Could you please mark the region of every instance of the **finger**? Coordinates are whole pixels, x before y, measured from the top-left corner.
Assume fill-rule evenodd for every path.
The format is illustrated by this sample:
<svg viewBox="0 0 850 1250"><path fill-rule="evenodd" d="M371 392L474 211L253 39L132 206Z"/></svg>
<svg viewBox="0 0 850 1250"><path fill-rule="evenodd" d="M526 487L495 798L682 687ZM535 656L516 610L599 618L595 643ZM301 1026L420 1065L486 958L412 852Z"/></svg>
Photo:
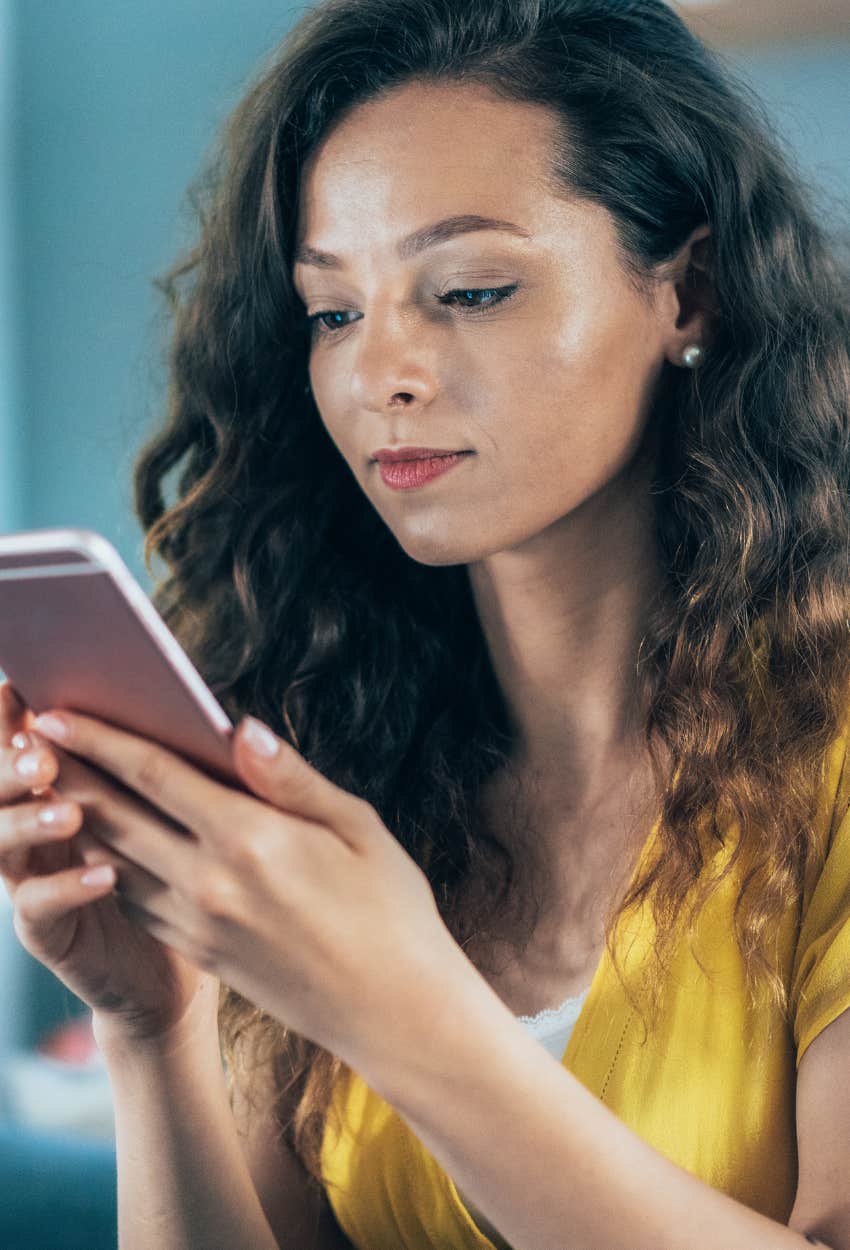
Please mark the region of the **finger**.
<svg viewBox="0 0 850 1250"><path fill-rule="evenodd" d="M157 939L188 958L187 942L182 931L133 901L129 896L116 893L116 899L119 909L126 918L145 930Z"/></svg>
<svg viewBox="0 0 850 1250"><path fill-rule="evenodd" d="M7 888L12 896L14 886L20 879L33 873L32 863L37 862L36 872L51 872L64 865L62 855L32 856L38 846L46 846L74 831L68 827L68 819L74 822L73 816L52 826L42 824L39 819L41 810L58 797L50 786L28 790L26 780L8 781L0 789L6 793L0 800L0 873L9 878ZM0 748L0 773L10 766L8 749ZM39 802L23 802L35 795L39 796ZM65 833L60 828L64 823ZM81 816L77 816L77 827Z"/></svg>
<svg viewBox="0 0 850 1250"><path fill-rule="evenodd" d="M256 805L251 797L215 780L173 752L148 739L127 732L100 720L63 709L49 714L52 720L58 719L67 729L65 736L59 739L48 722L39 717L33 723L34 729L52 741L58 741L64 750L93 764L172 818L177 825L200 836L212 830L229 833L255 811Z"/></svg>
<svg viewBox="0 0 850 1250"><path fill-rule="evenodd" d="M5 824L8 835L20 809L25 806L24 799L38 799L38 808L70 802L80 815L70 818L73 826L78 830L88 814L83 807L88 804L96 805L105 786L109 784L104 776L56 748L52 748L60 769L61 794L52 786L34 788L15 799L0 803L0 826ZM61 845L51 845L49 839L41 842L5 849L0 857L0 873L9 878L10 896L18 882L29 876L52 874L74 860L60 855ZM35 744L45 749L37 734L27 734ZM4 765L4 748L0 748L0 773ZM60 844L66 840L57 831L56 842Z"/></svg>
<svg viewBox="0 0 850 1250"><path fill-rule="evenodd" d="M87 829L128 859L144 867L164 880L190 879L195 866L192 851L194 841L183 826L169 820L163 812L97 766L77 757L64 748L55 747L60 759L60 791L51 793L50 798L75 800L83 813Z"/></svg>
<svg viewBox="0 0 850 1250"><path fill-rule="evenodd" d="M90 834L81 834L79 839L81 854L87 864L109 864L115 869L116 877L114 895L120 909L126 916L177 949L184 950L186 944L185 931L186 909L167 884L133 863L111 851Z"/></svg>
<svg viewBox="0 0 850 1250"><path fill-rule="evenodd" d="M114 894L117 900L128 900L145 907L163 923L170 923L179 929L187 914L186 904L175 894L169 883L106 845L87 828L77 836L76 846L85 863L90 866L108 864L114 869L116 877Z"/></svg>
<svg viewBox="0 0 850 1250"><path fill-rule="evenodd" d="M8 679L4 679L0 684L0 748L8 748L13 745L16 736L30 737L30 746L46 749L44 743L29 734L36 715Z"/></svg>
<svg viewBox="0 0 850 1250"><path fill-rule="evenodd" d="M59 762L53 749L39 742L36 736L17 730L8 745L0 746L0 804L15 802L37 790L45 790L56 780L59 772Z"/></svg>
<svg viewBox="0 0 850 1250"><path fill-rule="evenodd" d="M197 841L182 828L167 819L157 809L130 796L102 790L95 801L86 806L86 828L98 841L118 854L123 860L137 865L161 881L177 884L191 882L196 871L199 849Z"/></svg>
<svg viewBox="0 0 850 1250"><path fill-rule="evenodd" d="M125 905L130 906L156 920L161 925L169 924L176 934L186 911L175 904L167 884L137 865L111 850L85 830L78 836L77 846L86 867L109 865L115 872L114 897L123 910Z"/></svg>
<svg viewBox="0 0 850 1250"><path fill-rule="evenodd" d="M25 948L37 958L44 956L54 958L56 953L49 950L50 928L65 920L70 912L112 892L114 884L114 870L108 865L91 866L84 865L47 876L29 878L18 885L15 892L14 929Z"/></svg>
<svg viewBox="0 0 850 1250"><path fill-rule="evenodd" d="M82 812L77 803L64 801L60 802L30 802L0 807L0 856L5 858L10 853L26 850L33 846L65 839L73 835L79 828L82 822Z"/></svg>
<svg viewBox="0 0 850 1250"><path fill-rule="evenodd" d="M5 756L5 751L16 744L16 739L20 738L22 742L28 738L30 747L41 749L47 762L43 767L40 774L32 778L23 778L29 782L25 789L37 794L50 793L50 785L55 778L58 765L52 752L43 743L28 733L35 716L20 694L7 679L0 683L0 746L3 750L3 761L0 765L0 802L14 801L16 795L14 789L11 794L3 788L8 777L5 760L14 756Z"/></svg>
<svg viewBox="0 0 850 1250"><path fill-rule="evenodd" d="M282 810L327 828L357 849L374 825L375 814L370 805L332 782L313 766L292 746L276 735L267 726L247 716L240 723L234 736L234 757L238 771L257 795ZM259 725L262 732L258 742L265 741L272 750L271 755L257 750L252 746L253 727Z"/></svg>
<svg viewBox="0 0 850 1250"><path fill-rule="evenodd" d="M114 867L116 871L116 893L122 892L133 880L154 883L161 888L164 883L151 875L147 871L113 850L103 843L86 828L77 835L75 842L75 848L86 865L94 866L105 863Z"/></svg>

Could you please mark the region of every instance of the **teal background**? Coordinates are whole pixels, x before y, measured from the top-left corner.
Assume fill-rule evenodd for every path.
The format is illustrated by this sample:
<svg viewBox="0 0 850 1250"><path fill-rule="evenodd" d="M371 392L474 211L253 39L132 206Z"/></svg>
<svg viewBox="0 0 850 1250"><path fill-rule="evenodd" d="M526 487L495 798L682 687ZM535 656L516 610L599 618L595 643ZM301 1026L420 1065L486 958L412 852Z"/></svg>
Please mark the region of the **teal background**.
<svg viewBox="0 0 850 1250"><path fill-rule="evenodd" d="M0 0L0 532L65 525L97 529L110 539L146 589L150 586L141 559L142 538L130 505L130 468L136 449L164 413L166 339L161 300L150 283L193 235L194 224L183 194L208 145L261 59L272 50L302 6L243 0ZM779 128L798 152L806 174L830 199L832 216L850 225L850 28L846 40L746 51L733 58L746 78L769 103ZM11 932L11 912L0 907L0 978L7 991L0 1013L0 1047L31 1045L51 1022L77 1010L76 1002L20 948Z"/></svg>

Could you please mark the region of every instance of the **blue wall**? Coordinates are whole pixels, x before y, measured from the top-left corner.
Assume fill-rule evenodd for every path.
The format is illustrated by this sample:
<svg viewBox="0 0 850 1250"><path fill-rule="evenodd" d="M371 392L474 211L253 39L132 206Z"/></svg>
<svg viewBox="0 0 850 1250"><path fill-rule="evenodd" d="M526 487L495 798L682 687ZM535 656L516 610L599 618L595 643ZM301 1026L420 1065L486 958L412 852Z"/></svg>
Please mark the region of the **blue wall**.
<svg viewBox="0 0 850 1250"><path fill-rule="evenodd" d="M21 407L19 388L20 349L18 316L20 286L16 252L17 222L13 157L17 120L16 109L18 93L14 19L12 0L0 0L0 532L13 528L25 511L25 493L23 489L21 455L22 449L18 417Z"/></svg>
<svg viewBox="0 0 850 1250"><path fill-rule="evenodd" d="M101 530L113 541L146 588L149 584L140 559L141 534L130 509L130 466L134 452L164 408L163 336L156 322L162 304L150 281L169 263L191 224L181 213L181 195L218 123L241 93L244 78L287 29L290 8L264 0L212 3L208 0L154 0L142 5L133 0L17 0L18 113L15 164L21 267L16 313L21 332L21 389L14 406L14 433L24 465L25 491L7 525L18 528L73 524Z"/></svg>
<svg viewBox="0 0 850 1250"><path fill-rule="evenodd" d="M112 540L143 586L150 587L141 559L141 534L130 507L130 468L135 451L160 418L164 402L164 334L158 322L162 303L150 283L189 238L193 224L182 195L216 129L262 58L277 43L300 8L266 0L44 0L0 0L0 531L73 524L99 530ZM841 200L836 211L850 224L850 30L846 42L759 51L733 58L770 105L780 128L798 149L808 175ZM61 1009L48 992L50 976L33 966L27 983L34 987L17 1027L22 1038L35 1037L50 1013ZM0 977L8 988L11 954L5 929L0 934ZM9 1015L0 1011L0 1052Z"/></svg>

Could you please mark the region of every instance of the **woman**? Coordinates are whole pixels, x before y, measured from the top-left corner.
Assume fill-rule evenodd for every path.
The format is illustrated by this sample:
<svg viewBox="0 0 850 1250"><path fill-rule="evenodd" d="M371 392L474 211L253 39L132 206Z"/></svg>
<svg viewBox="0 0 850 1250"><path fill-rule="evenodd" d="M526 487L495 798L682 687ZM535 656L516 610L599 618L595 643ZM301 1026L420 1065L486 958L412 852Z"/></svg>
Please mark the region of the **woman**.
<svg viewBox="0 0 850 1250"><path fill-rule="evenodd" d="M850 1247L846 1067L850 1054L850 646L849 272L757 104L661 0L326 0L303 16L236 109L200 193L201 241L160 283L175 313L169 421L139 456L134 486L147 547L170 565L154 602L231 715L262 717L274 756L252 756L243 722L234 755L252 796L225 790L167 751L80 716L28 780L75 802L58 842L37 839L31 819L45 800L5 773L5 873L22 942L90 1004L115 1095L121 1247L596 1247ZM46 726L3 689L6 758ZM166 473L185 460L172 504L161 494Z"/></svg>

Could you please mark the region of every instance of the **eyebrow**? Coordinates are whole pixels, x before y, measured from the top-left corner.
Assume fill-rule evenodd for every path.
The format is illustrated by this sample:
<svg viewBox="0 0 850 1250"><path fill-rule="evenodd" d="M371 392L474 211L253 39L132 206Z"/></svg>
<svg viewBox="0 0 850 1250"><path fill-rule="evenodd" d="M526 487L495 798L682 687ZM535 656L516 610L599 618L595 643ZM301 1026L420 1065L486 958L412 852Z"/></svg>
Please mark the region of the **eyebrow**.
<svg viewBox="0 0 850 1250"><path fill-rule="evenodd" d="M467 214L449 217L422 227L401 239L396 246L396 255L403 261L409 260L425 250L462 234L485 230L500 231L528 238L532 237L530 232L515 224L505 220L483 216ZM293 263L328 268L344 268L344 262L336 255L302 244L295 249Z"/></svg>

